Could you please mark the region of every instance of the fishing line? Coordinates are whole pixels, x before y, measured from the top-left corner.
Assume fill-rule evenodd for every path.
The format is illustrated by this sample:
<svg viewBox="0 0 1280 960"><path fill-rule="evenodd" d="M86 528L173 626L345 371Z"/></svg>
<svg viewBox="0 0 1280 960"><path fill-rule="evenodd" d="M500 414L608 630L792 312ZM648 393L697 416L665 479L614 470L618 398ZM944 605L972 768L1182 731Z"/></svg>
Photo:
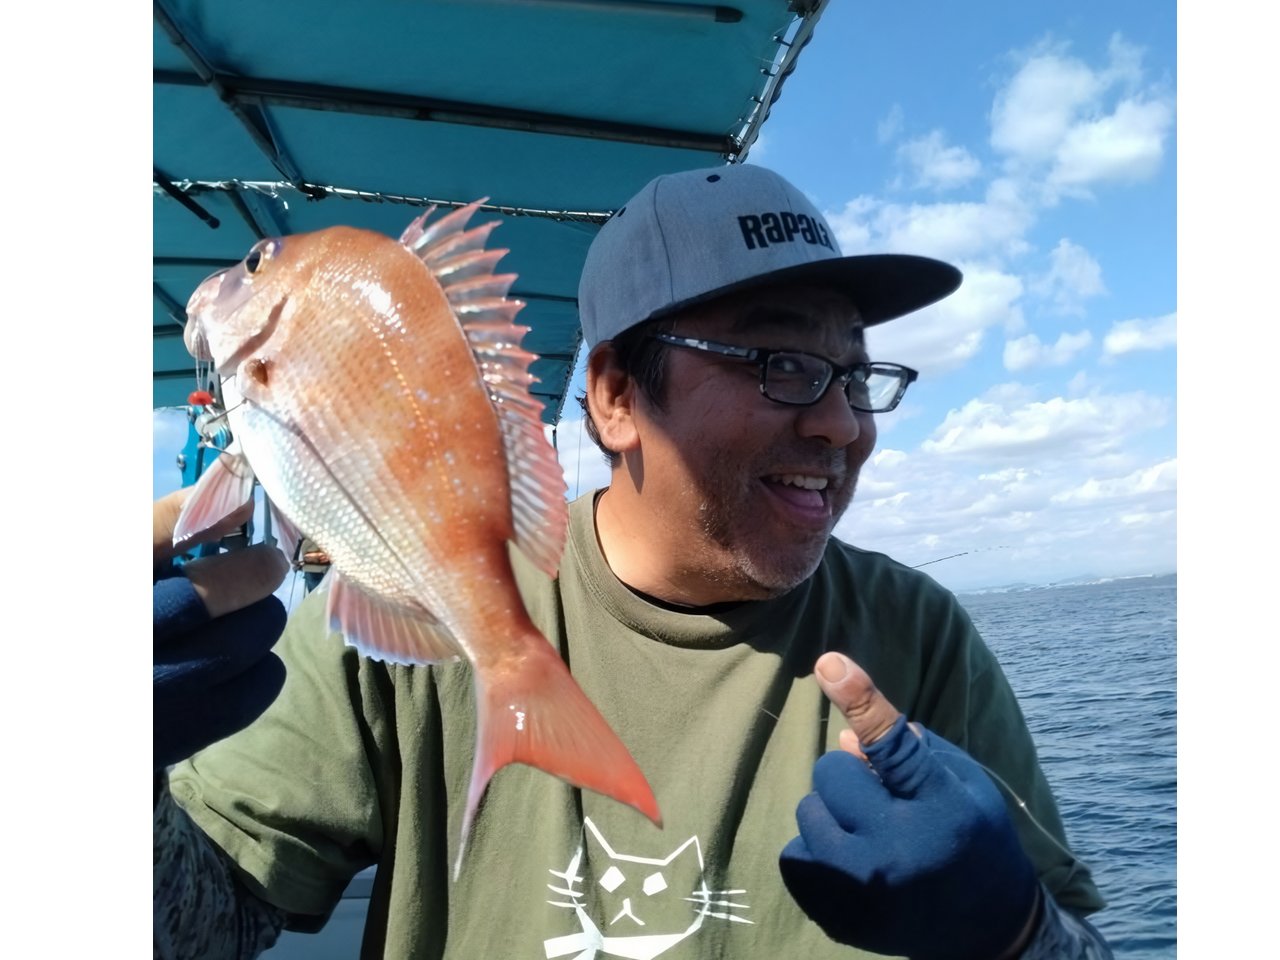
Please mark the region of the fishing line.
<svg viewBox="0 0 1280 960"><path fill-rule="evenodd" d="M1051 832L1040 823L1030 811L1026 803L1018 795L1008 783L989 767L975 759L974 762L996 782L1014 801L1018 807L1034 827L1056 847L1070 858L1074 859L1074 854L1056 839Z"/></svg>
<svg viewBox="0 0 1280 960"><path fill-rule="evenodd" d="M299 577L304 575L300 568L294 570L294 575L291 581L288 601L286 605L286 610L292 610L294 605L294 597Z"/></svg>
<svg viewBox="0 0 1280 960"><path fill-rule="evenodd" d="M196 418L195 425L197 432L201 438L200 445L224 453L226 449L217 445L216 438L224 430L229 438L232 434L229 425L229 413L248 402L243 397L236 405L228 409L218 411L217 406L205 405L206 410L211 411L206 414Z"/></svg>

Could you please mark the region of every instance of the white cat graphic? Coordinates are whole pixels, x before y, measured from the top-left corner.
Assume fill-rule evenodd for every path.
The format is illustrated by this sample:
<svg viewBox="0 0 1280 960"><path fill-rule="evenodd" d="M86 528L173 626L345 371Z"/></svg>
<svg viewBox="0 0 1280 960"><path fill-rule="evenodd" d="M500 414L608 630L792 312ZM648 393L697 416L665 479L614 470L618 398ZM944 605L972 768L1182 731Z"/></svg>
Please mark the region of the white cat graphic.
<svg viewBox="0 0 1280 960"><path fill-rule="evenodd" d="M724 898L745 893L741 890L710 891L705 885L703 856L697 836L692 836L667 856L654 858L617 853L589 818L584 819L583 839L564 870L549 870L559 883L548 883L549 890L567 900L547 900L550 905L575 912L579 929L575 933L543 941L547 960L571 956L571 960L593 960L599 954L631 960L652 960L698 931L708 917L740 923L753 922L727 911L748 909L747 905ZM659 904L665 917L671 917L671 899L689 903L688 924L660 923L656 916ZM581 867L585 854L594 865L610 864L589 887L585 887ZM591 915L601 918L599 927Z"/></svg>

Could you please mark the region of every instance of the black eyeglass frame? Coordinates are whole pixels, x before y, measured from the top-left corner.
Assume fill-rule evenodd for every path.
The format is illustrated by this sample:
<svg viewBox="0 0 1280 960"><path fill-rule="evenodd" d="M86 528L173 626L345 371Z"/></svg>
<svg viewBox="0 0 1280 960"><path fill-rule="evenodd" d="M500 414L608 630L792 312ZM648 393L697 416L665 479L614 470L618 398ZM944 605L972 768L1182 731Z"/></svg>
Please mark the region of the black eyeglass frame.
<svg viewBox="0 0 1280 960"><path fill-rule="evenodd" d="M821 401L834 381L839 381L851 408L863 413L887 413L896 408L910 384L918 379L918 370L900 364L881 362L864 362L842 367L823 357L802 351L739 347L698 338L683 337L672 333L661 332L648 335L651 339L667 344L756 363L760 366L760 391L766 398L778 403L794 406L812 406ZM774 355L799 356L816 361L827 370L827 378L813 399L808 401L787 400L772 396L767 389L768 361ZM848 392L848 385L859 372L864 374L863 383L874 373L898 379L898 386L888 404L871 410L855 404Z"/></svg>

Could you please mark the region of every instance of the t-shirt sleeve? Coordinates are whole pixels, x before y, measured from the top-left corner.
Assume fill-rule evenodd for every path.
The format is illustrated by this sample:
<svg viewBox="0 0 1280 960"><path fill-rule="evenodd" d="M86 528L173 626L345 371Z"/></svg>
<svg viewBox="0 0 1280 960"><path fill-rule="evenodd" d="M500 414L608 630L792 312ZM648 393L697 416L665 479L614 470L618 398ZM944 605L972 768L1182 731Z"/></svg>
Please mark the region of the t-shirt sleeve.
<svg viewBox="0 0 1280 960"><path fill-rule="evenodd" d="M352 876L377 860L383 840L379 785L393 775L383 747L393 691L385 669L360 657L325 627L323 594L313 594L294 612L276 649L286 664L287 678L281 694L268 710L244 731L211 746L171 770L169 782L173 797L237 866L246 885L259 897L290 913L324 918L331 912Z"/></svg>

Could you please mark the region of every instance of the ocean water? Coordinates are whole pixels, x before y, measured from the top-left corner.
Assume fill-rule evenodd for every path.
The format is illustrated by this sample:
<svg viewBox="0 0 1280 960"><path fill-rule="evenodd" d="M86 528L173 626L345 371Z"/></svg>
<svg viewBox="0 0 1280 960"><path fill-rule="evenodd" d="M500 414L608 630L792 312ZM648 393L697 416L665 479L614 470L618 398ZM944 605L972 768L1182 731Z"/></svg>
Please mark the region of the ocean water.
<svg viewBox="0 0 1280 960"><path fill-rule="evenodd" d="M1109 906L1090 919L1109 941L1117 958L1152 960L1176 957L1176 574L1075 585L959 595L981 633L999 659L1019 699L1036 742L1043 767L1058 800L1070 846L1089 867Z"/></svg>

